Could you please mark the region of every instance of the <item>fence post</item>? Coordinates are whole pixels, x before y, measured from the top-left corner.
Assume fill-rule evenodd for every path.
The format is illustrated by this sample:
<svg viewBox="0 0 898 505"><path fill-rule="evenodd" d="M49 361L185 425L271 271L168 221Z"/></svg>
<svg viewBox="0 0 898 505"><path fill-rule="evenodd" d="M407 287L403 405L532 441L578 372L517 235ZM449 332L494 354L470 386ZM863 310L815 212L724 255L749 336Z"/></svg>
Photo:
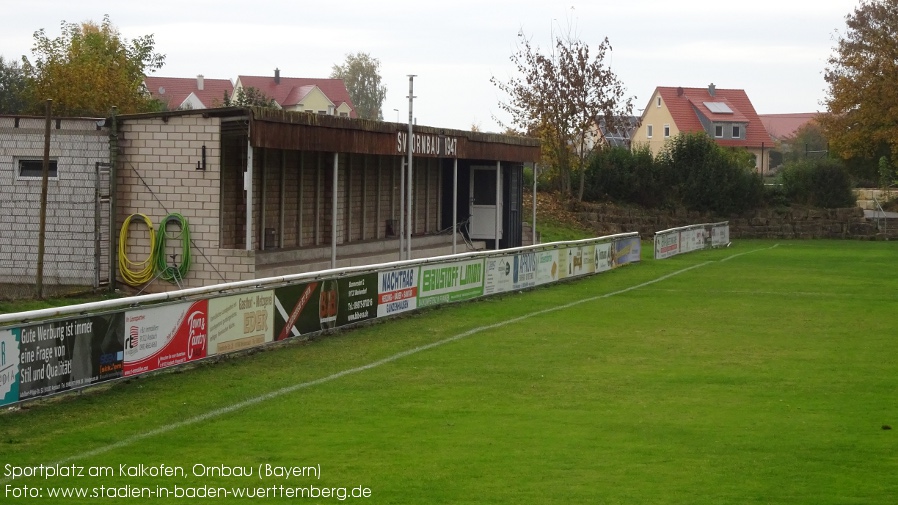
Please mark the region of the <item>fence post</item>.
<svg viewBox="0 0 898 505"><path fill-rule="evenodd" d="M50 141L51 117L52 100L47 98L45 108L45 132L42 173L42 179L38 244L37 272L36 273L36 295L38 299L43 299L43 275L45 244L46 218L48 191L49 163Z"/></svg>

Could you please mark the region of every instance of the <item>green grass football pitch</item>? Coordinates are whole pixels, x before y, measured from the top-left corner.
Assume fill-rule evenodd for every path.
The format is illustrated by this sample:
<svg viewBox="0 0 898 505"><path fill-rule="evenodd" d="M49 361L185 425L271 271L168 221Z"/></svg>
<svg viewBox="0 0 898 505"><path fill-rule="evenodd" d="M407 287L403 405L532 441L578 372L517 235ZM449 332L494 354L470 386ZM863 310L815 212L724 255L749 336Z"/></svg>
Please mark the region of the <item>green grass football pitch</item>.
<svg viewBox="0 0 898 505"><path fill-rule="evenodd" d="M737 241L732 247L653 261L648 243L642 263L572 282L441 308L274 349L126 381L31 404L0 415L0 503L219 503L548 504L896 503L898 494L898 244L890 242L826 241ZM63 489L119 498L51 498ZM260 494L263 498L237 498L233 492ZM38 474L12 479L12 472Z"/></svg>

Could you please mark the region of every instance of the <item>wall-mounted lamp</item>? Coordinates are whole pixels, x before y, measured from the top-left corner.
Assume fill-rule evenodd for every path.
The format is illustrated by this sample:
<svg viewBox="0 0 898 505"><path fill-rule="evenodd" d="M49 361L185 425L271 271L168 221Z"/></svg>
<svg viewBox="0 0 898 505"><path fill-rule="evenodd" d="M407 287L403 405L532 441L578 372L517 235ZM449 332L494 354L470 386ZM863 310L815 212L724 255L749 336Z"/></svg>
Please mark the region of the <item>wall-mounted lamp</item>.
<svg viewBox="0 0 898 505"><path fill-rule="evenodd" d="M206 169L206 147L204 144L201 148L201 160L197 160L196 170L200 170L205 171Z"/></svg>

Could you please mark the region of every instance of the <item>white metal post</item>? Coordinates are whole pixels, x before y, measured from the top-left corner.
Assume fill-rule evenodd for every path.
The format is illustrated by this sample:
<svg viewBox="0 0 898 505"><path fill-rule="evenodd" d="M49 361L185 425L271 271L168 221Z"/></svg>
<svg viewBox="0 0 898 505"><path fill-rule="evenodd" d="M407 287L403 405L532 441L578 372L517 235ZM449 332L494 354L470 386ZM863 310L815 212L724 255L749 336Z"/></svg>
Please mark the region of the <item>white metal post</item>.
<svg viewBox="0 0 898 505"><path fill-rule="evenodd" d="M456 227L458 222L457 217L457 204L458 182L457 176L458 172L458 163L456 157L453 162L453 198L452 209L453 207L452 216L453 229L452 238L452 253L457 255L457 233L458 231Z"/></svg>
<svg viewBox="0 0 898 505"><path fill-rule="evenodd" d="M399 212L399 226L398 231L400 240L399 261L403 260L405 257L405 172L406 160L401 158L400 169L400 184L399 201L400 205Z"/></svg>
<svg viewBox="0 0 898 505"><path fill-rule="evenodd" d="M331 268L336 268L336 261L337 254L336 250L337 246L337 232L338 188L338 170L339 154L335 151L333 159L333 172L332 181L333 185L332 196L332 231L331 244L332 248L331 261Z"/></svg>
<svg viewBox="0 0 898 505"><path fill-rule="evenodd" d="M533 166L533 188L532 211L532 245L536 245L537 243L536 221L537 213L537 192L538 164L534 163Z"/></svg>
<svg viewBox="0 0 898 505"><path fill-rule="evenodd" d="M252 183L253 179L253 149L248 137L247 142L247 167L244 173L244 188L246 192L246 221L245 246L248 251L253 250L253 187Z"/></svg>
<svg viewBox="0 0 898 505"><path fill-rule="evenodd" d="M495 249L499 250L499 241L501 222L501 211L500 207L501 187L501 161L496 161L496 195L495 234Z"/></svg>

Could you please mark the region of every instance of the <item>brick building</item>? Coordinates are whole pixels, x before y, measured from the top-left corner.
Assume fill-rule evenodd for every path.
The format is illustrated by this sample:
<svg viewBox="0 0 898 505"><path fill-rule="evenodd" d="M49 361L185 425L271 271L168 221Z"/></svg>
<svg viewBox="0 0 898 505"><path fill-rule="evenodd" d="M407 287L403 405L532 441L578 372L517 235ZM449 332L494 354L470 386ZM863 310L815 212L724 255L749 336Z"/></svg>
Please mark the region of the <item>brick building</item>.
<svg viewBox="0 0 898 505"><path fill-rule="evenodd" d="M43 282L49 293L96 286L108 280L108 201L105 197L108 189L109 133L102 125L104 120L95 118L55 118L50 121L48 178L43 270ZM44 117L0 116L0 282L4 287L3 296L16 296L16 291L23 290L32 295L37 272L46 121Z"/></svg>
<svg viewBox="0 0 898 505"><path fill-rule="evenodd" d="M401 240L398 225L404 218L402 192L408 125L269 109L229 108L121 116L117 117L116 222L120 226L128 216L145 215L155 224L173 212L185 217L192 241L190 271L179 285L191 287L355 265L399 260ZM539 160L539 143L534 139L415 126L412 141L413 151L411 226L412 258L451 254L453 215L466 239L480 240L483 247L507 248L521 245L522 220L521 209L523 164ZM151 255L151 243L138 218L127 229L124 254L136 262ZM184 259L177 241L178 228L170 225L166 261L177 267ZM176 284L152 282L146 291L176 290Z"/></svg>

